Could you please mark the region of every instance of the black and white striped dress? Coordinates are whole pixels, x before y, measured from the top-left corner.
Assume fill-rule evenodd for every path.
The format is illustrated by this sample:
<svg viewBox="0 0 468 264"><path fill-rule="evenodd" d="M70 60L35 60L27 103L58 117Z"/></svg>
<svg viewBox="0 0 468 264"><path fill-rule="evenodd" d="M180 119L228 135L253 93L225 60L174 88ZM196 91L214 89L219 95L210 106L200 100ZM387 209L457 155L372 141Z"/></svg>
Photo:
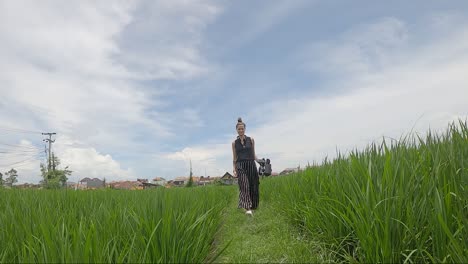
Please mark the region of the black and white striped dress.
<svg viewBox="0 0 468 264"><path fill-rule="evenodd" d="M244 140L244 144L243 145L239 136L235 142L235 148L237 156L236 165L236 172L238 177L239 191L240 189L238 207L243 208L248 210L257 208L259 204L259 177L256 165L252 146L252 142L251 138L246 136Z"/></svg>

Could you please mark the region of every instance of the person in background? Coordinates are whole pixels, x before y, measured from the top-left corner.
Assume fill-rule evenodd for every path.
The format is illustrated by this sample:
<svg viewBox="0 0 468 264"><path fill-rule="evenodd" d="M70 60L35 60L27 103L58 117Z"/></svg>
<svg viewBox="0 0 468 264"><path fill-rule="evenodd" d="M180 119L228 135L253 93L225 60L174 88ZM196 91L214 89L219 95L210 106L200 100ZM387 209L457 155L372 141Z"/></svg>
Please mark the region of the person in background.
<svg viewBox="0 0 468 264"><path fill-rule="evenodd" d="M233 162L233 170L234 176L238 178L239 190L240 190L239 197L238 208L244 208L247 215L253 216L253 210L257 209L259 202L259 176L255 162L257 159L255 152L255 143L254 139L245 135L246 125L239 116L236 128L238 135L236 140L232 142Z"/></svg>

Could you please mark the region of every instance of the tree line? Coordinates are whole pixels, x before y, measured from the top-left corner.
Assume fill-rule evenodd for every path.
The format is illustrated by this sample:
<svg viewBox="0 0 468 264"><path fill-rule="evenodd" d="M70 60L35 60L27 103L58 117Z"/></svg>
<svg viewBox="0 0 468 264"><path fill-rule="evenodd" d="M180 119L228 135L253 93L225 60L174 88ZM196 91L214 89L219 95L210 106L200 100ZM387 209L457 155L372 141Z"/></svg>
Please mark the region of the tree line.
<svg viewBox="0 0 468 264"><path fill-rule="evenodd" d="M67 165L64 169L60 169L61 162L59 158L53 155L50 164L53 164L53 166L48 166L42 163L41 162L40 167L41 179L40 184L43 188L50 189L57 189L66 187L66 183L68 180L68 176L72 175L72 172ZM7 172L3 173L0 172L0 187L13 187L18 181L18 172L13 168Z"/></svg>

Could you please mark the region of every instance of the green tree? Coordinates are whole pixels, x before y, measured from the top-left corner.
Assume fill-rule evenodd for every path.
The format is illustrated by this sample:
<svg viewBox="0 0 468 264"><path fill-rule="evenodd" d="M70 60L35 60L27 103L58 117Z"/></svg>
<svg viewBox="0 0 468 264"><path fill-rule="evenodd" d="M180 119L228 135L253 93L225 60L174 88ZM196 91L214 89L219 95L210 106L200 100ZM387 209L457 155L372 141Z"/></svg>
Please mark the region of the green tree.
<svg viewBox="0 0 468 264"><path fill-rule="evenodd" d="M15 182L16 184L18 175L16 170L12 168L11 170L5 173L6 178L5 178L4 182L6 186L12 187Z"/></svg>
<svg viewBox="0 0 468 264"><path fill-rule="evenodd" d="M46 165L41 163L40 165L42 178L41 184L46 188L51 189L56 189L60 188L65 187L69 176L72 174L72 171L68 169L69 167L67 166L63 169L58 169L61 163L59 158L52 154L52 159L53 169L48 170Z"/></svg>
<svg viewBox="0 0 468 264"><path fill-rule="evenodd" d="M190 175L188 183L187 182L186 187L193 187L193 177L194 176Z"/></svg>
<svg viewBox="0 0 468 264"><path fill-rule="evenodd" d="M2 172L1 174L0 172L0 187L2 187L4 183L3 176Z"/></svg>
<svg viewBox="0 0 468 264"><path fill-rule="evenodd" d="M193 187L193 179L192 166L191 159L190 162L190 174L188 184L187 182L186 187Z"/></svg>

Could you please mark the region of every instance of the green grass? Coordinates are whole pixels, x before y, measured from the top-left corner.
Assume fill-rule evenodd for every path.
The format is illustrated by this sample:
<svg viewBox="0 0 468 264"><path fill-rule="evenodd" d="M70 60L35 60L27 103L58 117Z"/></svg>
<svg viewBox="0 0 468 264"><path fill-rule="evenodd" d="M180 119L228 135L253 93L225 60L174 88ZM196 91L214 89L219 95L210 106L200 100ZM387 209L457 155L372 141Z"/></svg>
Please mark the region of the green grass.
<svg viewBox="0 0 468 264"><path fill-rule="evenodd" d="M202 187L198 188L181 188L138 191L124 191L110 190L102 191L0 190L0 262L30 263L35 262L45 263L86 262L128 262L132 263L151 262L167 263L172 262L190 263L203 261L208 254L215 234L219 227L221 212L229 201L228 190L223 188Z"/></svg>
<svg viewBox="0 0 468 264"><path fill-rule="evenodd" d="M375 263L379 262L390 263L451 262L468 263L468 173L468 130L466 122L451 126L443 135L428 134L426 138L408 137L397 142L373 144L361 152L354 151L348 157L340 156L332 162L327 161L321 166L313 167L297 175L279 178L271 183L279 201L289 220L300 230L319 240L333 256L334 261ZM270 191L263 194L274 193Z"/></svg>
<svg viewBox="0 0 468 264"><path fill-rule="evenodd" d="M409 136L396 141L370 144L364 151L354 151L347 155L340 155L333 161L325 160L322 166L313 166L298 174L262 180L260 186L260 206L252 219L237 208L238 186L212 186L208 187L164 189L143 191L84 191L0 190L0 262L114 262L180 262L184 263L205 262L249 263L334 262L391 263L422 263L431 262L468 263L468 160L468 127L465 121L450 126L445 133L439 135L428 133L427 137Z"/></svg>
<svg viewBox="0 0 468 264"><path fill-rule="evenodd" d="M282 211L275 202L264 198L267 196L261 196L260 207L254 213L253 217L247 216L242 209L237 209L237 193L226 212L222 228L218 234L219 238L216 242L216 251L212 253L212 257L221 252L221 255L215 259L209 257L208 262L213 261L217 263L301 263L324 262L324 259L318 259L320 248L312 242L299 233L294 226L290 225L282 214ZM268 185L268 180L263 180L260 186ZM265 187L265 191L272 191L271 188Z"/></svg>

